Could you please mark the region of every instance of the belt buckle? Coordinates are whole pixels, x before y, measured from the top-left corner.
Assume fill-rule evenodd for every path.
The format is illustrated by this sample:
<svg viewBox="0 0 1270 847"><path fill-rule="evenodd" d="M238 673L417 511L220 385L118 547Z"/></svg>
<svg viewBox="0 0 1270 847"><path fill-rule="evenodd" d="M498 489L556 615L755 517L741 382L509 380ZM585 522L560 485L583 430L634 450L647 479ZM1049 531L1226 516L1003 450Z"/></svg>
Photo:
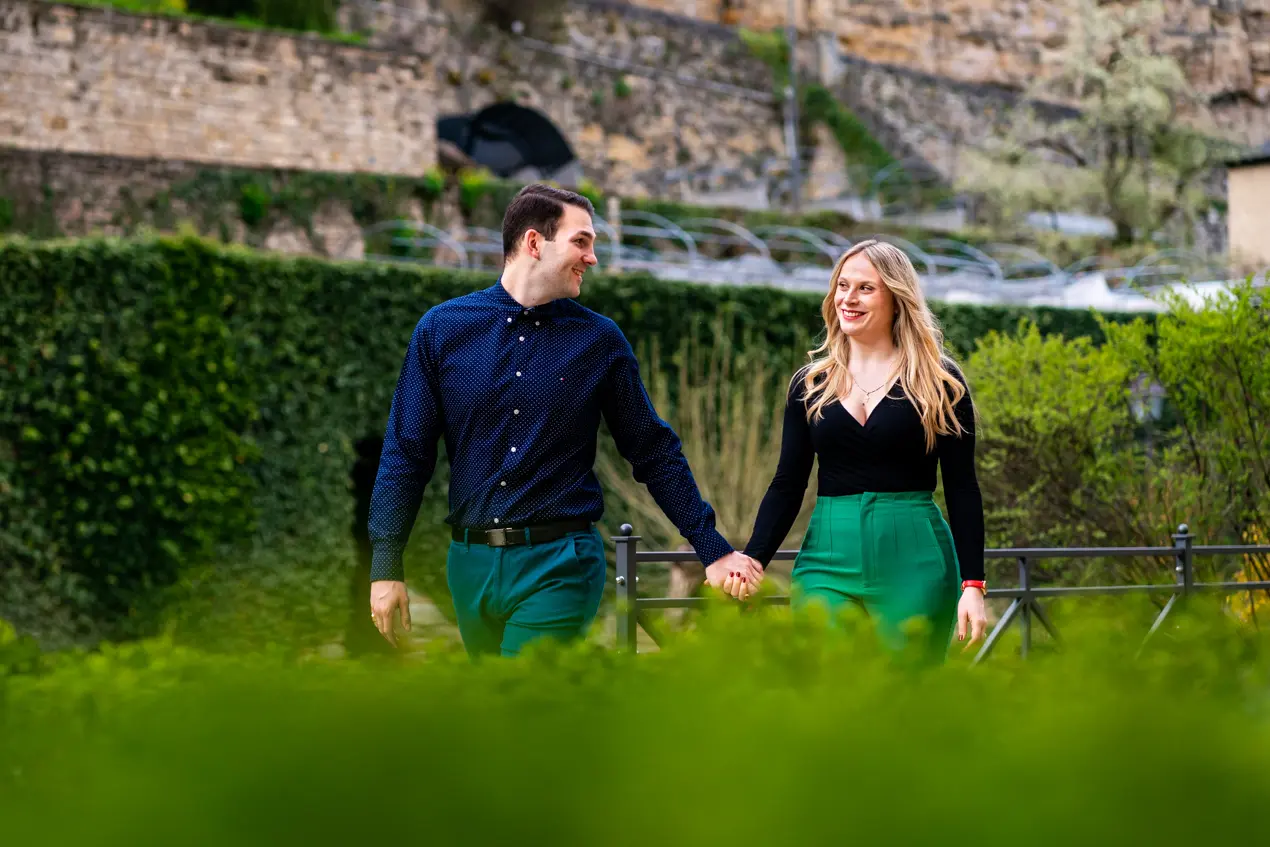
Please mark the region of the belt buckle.
<svg viewBox="0 0 1270 847"><path fill-rule="evenodd" d="M498 528L486 531L487 542L488 546L495 547L503 547L508 546L508 540L507 533L505 528Z"/></svg>

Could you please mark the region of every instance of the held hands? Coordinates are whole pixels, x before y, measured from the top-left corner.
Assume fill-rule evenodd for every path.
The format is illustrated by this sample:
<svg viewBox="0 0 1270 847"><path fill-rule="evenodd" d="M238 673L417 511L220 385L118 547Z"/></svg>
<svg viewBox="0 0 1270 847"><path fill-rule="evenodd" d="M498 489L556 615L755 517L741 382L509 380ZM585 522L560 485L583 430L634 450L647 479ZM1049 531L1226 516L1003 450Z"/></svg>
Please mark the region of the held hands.
<svg viewBox="0 0 1270 847"><path fill-rule="evenodd" d="M976 643L982 640L986 629L986 616L984 594L982 590L973 586L967 586L963 591L958 604L957 619L957 637L959 641L966 641L967 627L971 627L971 636L970 640L963 649L963 653Z"/></svg>
<svg viewBox="0 0 1270 847"><path fill-rule="evenodd" d="M382 580L373 582L371 588L371 599L372 619L381 633L394 647L397 643L393 627L393 612L400 612L402 626L405 631L410 631L411 625L408 596L405 582Z"/></svg>
<svg viewBox="0 0 1270 847"><path fill-rule="evenodd" d="M737 551L734 551L706 567L706 581L714 588L737 599L744 600L756 593L764 577L763 568L758 561Z"/></svg>

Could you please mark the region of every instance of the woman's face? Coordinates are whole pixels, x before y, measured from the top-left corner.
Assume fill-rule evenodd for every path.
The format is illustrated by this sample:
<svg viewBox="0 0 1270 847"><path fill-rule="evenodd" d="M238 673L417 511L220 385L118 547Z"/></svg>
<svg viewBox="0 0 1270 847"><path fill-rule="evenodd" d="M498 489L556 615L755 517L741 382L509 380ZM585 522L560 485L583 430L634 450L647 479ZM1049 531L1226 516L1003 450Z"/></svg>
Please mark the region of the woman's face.
<svg viewBox="0 0 1270 847"><path fill-rule="evenodd" d="M862 252L854 255L845 262L837 279L834 301L840 327L845 334L858 340L867 341L890 335L895 315L896 306L894 297L867 256Z"/></svg>

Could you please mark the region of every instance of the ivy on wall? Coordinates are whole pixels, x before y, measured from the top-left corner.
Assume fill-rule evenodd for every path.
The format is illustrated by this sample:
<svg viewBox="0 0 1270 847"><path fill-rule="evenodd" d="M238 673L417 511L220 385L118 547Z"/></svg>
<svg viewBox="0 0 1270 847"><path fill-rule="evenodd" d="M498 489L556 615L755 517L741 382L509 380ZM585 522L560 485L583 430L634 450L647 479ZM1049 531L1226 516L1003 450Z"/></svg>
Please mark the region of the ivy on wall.
<svg viewBox="0 0 1270 847"><path fill-rule="evenodd" d="M800 124L799 131L802 136L808 136L815 125L821 124L828 128L851 163L864 165L874 172L893 163L895 159L869 131L863 122L822 85L814 83L797 85ZM767 64L772 72L773 88L778 102L783 103L786 90L791 84L788 43L782 30L763 32L741 29L739 33L741 40L748 48L753 56Z"/></svg>

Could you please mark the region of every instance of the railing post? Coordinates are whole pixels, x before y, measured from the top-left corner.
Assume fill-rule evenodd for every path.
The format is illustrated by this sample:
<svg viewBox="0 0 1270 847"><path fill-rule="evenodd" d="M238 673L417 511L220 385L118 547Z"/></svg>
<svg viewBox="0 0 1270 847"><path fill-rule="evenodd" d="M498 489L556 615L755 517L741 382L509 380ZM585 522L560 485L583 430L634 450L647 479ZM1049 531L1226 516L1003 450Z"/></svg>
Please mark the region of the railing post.
<svg viewBox="0 0 1270 847"><path fill-rule="evenodd" d="M1175 569L1177 582L1182 588L1183 596L1189 595L1194 585L1194 562L1193 545L1194 537L1189 531L1188 525L1184 523L1178 527L1178 532L1172 535L1175 551Z"/></svg>
<svg viewBox="0 0 1270 847"><path fill-rule="evenodd" d="M1021 657L1026 658L1029 652L1031 641L1031 630L1033 602L1031 592L1030 567L1027 557L1018 557L1019 584L1023 593L1020 610L1021 644Z"/></svg>
<svg viewBox="0 0 1270 847"><path fill-rule="evenodd" d="M635 601L637 597L637 573L636 554L639 537L633 535L633 527L629 524L622 524L619 530L620 536L612 538L616 545L616 629L617 649L637 653L636 635L638 610Z"/></svg>

